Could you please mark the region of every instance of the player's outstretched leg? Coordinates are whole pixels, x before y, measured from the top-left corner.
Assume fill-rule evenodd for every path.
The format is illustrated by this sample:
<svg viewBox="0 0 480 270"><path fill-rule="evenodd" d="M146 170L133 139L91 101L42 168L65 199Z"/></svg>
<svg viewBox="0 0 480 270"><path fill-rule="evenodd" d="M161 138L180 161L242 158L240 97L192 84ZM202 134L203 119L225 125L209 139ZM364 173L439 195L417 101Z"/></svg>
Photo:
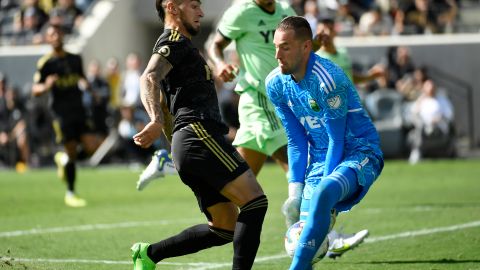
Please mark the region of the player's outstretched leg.
<svg viewBox="0 0 480 270"><path fill-rule="evenodd" d="M339 233L333 230L328 234L329 242L329 248L326 256L330 258L334 259L341 256L346 252L360 245L369 234L369 231L365 229L353 234L345 234Z"/></svg>
<svg viewBox="0 0 480 270"><path fill-rule="evenodd" d="M166 175L177 174L174 164L167 150L161 149L155 152L150 163L141 174L137 183L137 190L141 191L152 181Z"/></svg>
<svg viewBox="0 0 480 270"><path fill-rule="evenodd" d="M234 233L235 232L209 226L208 224L199 224L186 229L178 234L153 244L143 243L135 243L132 247L132 257L134 266L134 270L151 270L155 269L155 265L162 260L168 258L181 256L194 253L214 246L220 246L232 242Z"/></svg>
<svg viewBox="0 0 480 270"><path fill-rule="evenodd" d="M135 243L131 248L132 252L133 266L133 270L151 270L155 269L156 264L148 257L147 253L148 249L151 245L147 243Z"/></svg>

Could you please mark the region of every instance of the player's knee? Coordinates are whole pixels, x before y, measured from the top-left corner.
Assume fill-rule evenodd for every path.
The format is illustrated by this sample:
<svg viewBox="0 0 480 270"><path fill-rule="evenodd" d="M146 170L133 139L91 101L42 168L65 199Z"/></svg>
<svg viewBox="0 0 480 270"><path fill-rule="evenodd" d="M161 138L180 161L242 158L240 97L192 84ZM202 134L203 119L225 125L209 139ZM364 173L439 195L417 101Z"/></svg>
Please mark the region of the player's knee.
<svg viewBox="0 0 480 270"><path fill-rule="evenodd" d="M234 231L226 230L218 228L211 226L209 226L209 230L211 231L211 242L212 246L219 246L227 244L233 241L234 233Z"/></svg>
<svg viewBox="0 0 480 270"><path fill-rule="evenodd" d="M322 202L325 206L329 206L333 207L334 204L339 201L342 196L342 188L338 182L333 180L328 177L324 179L320 182L320 183L316 188L314 192L313 197L316 198L311 200L313 200Z"/></svg>
<svg viewBox="0 0 480 270"><path fill-rule="evenodd" d="M240 210L239 219L243 218L246 216L251 216L264 217L268 208L268 201L267 196L263 194L250 201L241 207L240 206Z"/></svg>

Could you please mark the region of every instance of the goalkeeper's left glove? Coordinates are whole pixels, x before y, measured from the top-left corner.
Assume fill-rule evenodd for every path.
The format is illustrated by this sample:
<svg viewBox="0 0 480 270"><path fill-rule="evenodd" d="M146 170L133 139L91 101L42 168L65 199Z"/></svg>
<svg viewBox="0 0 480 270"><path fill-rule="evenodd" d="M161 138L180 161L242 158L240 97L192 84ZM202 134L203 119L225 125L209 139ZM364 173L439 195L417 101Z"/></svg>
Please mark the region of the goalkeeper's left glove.
<svg viewBox="0 0 480 270"><path fill-rule="evenodd" d="M282 207L282 213L285 215L287 228L288 228L292 225L299 220L300 214L300 208L302 197L304 185L303 183L295 182L291 182L288 187L289 195Z"/></svg>

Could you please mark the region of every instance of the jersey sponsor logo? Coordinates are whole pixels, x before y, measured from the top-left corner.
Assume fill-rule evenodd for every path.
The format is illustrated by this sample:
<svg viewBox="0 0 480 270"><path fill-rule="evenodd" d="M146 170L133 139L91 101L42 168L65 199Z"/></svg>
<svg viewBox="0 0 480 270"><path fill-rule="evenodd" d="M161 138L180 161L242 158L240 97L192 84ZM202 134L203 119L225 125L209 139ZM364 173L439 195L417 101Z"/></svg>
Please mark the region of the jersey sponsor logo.
<svg viewBox="0 0 480 270"><path fill-rule="evenodd" d="M260 34L264 39L265 43L270 43L274 36L275 30L268 30L266 31L261 31L259 32Z"/></svg>
<svg viewBox="0 0 480 270"><path fill-rule="evenodd" d="M313 116L306 116L300 118L300 122L303 126L307 126L306 125L311 129L315 129L320 128L323 126L325 126L325 122L323 118L321 118Z"/></svg>
<svg viewBox="0 0 480 270"><path fill-rule="evenodd" d="M328 105L332 108L335 109L339 108L342 102L341 98L338 95L333 97L329 99L327 99L327 101Z"/></svg>
<svg viewBox="0 0 480 270"><path fill-rule="evenodd" d="M57 81L55 81L55 86L63 90L64 89L75 87L77 86L79 79L80 81L80 76L77 74L72 74L68 75L59 77Z"/></svg>
<svg viewBox="0 0 480 270"><path fill-rule="evenodd" d="M168 57L170 54L170 48L166 45L162 47L158 50L159 54L165 57Z"/></svg>

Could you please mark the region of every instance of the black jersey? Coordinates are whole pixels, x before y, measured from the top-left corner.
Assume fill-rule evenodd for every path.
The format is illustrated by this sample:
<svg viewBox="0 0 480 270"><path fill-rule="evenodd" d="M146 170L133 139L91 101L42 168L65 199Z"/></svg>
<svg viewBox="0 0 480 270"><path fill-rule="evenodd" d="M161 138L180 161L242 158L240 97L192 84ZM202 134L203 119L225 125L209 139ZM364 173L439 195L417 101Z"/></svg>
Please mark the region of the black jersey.
<svg viewBox="0 0 480 270"><path fill-rule="evenodd" d="M174 127L173 132L193 122L200 121L205 121L214 122L220 125L222 132L226 133L228 129L221 121L217 96L211 70L204 59L200 54L191 41L176 30L169 29L165 29L157 41L152 53L158 53L167 59L173 68L162 82L162 87L166 93L168 106L170 111L174 117Z"/></svg>
<svg viewBox="0 0 480 270"><path fill-rule="evenodd" d="M35 83L44 83L48 76L56 74L59 78L52 87L51 91L53 99L52 100L52 108L56 115L60 117L67 118L75 116L82 117L85 113L82 101L82 92L78 86L78 82L80 79L85 77L83 71L82 60L80 56L66 52L63 56L59 57L51 54L47 54L40 59L37 64L37 72L35 73L34 80Z"/></svg>

